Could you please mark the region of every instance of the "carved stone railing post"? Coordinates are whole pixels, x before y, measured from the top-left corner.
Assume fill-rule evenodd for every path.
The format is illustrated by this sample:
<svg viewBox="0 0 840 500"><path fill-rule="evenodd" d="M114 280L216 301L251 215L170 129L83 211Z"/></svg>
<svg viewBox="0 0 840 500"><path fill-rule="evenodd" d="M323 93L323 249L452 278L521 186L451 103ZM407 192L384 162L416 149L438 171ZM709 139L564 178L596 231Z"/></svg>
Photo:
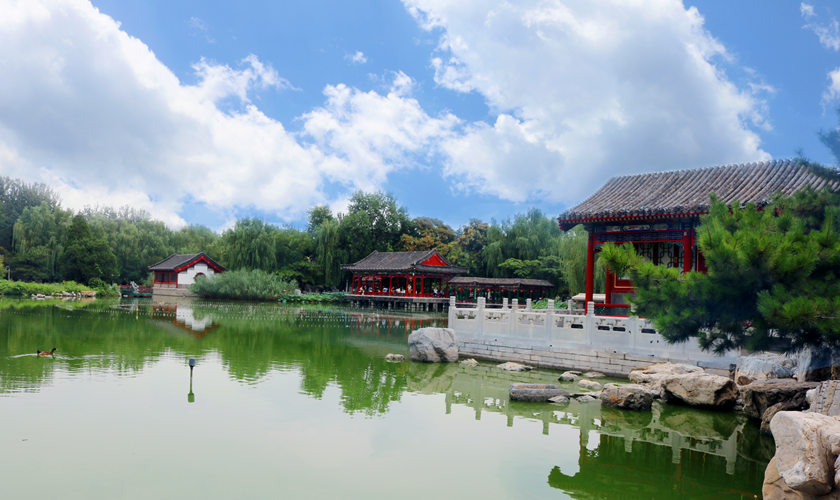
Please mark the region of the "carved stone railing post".
<svg viewBox="0 0 840 500"><path fill-rule="evenodd" d="M477 301L476 319L478 320L478 327L479 337L484 338L485 313L486 297L479 297Z"/></svg>
<svg viewBox="0 0 840 500"><path fill-rule="evenodd" d="M508 319L508 328L507 335L511 336L517 333L517 318L519 311L518 299L512 299L511 312Z"/></svg>
<svg viewBox="0 0 840 500"><path fill-rule="evenodd" d="M553 322L555 310L555 304L554 300L550 299L547 302L545 318L545 335L546 345L551 344Z"/></svg>

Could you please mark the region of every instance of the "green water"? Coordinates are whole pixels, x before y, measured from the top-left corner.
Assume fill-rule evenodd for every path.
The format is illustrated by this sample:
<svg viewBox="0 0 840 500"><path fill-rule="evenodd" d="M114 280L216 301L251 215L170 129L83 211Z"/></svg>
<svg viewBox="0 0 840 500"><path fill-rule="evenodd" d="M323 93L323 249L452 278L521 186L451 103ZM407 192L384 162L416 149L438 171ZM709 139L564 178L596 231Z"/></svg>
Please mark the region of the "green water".
<svg viewBox="0 0 840 500"><path fill-rule="evenodd" d="M507 387L512 382L555 382L557 373L538 370L523 374L507 373L486 362L477 367L384 362L385 353L407 353L406 336L419 326L445 326L445 316L380 314L349 309L195 302L160 303L145 300L130 302L64 303L0 302L0 494L4 498L193 498L493 498L753 498L759 495L764 470L773 450L773 442L740 416L656 405L653 412L635 413L602 408L597 402L564 405L508 402ZM58 347L56 357L35 357L36 349L46 350ZM191 383L188 358L197 360Z"/></svg>

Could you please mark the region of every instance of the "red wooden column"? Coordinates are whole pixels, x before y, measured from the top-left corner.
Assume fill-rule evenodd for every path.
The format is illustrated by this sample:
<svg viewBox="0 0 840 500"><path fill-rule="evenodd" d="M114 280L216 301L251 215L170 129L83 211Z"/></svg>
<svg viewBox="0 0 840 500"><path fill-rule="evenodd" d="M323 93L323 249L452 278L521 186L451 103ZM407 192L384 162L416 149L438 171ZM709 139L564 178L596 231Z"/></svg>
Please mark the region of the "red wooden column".
<svg viewBox="0 0 840 500"><path fill-rule="evenodd" d="M687 273L691 271L692 263L692 259L693 229L683 231L683 272Z"/></svg>
<svg viewBox="0 0 840 500"><path fill-rule="evenodd" d="M585 294L585 313L589 313L588 309L589 303L593 300L594 280L594 261L595 237L593 232L589 232L588 236L587 253L586 281Z"/></svg>

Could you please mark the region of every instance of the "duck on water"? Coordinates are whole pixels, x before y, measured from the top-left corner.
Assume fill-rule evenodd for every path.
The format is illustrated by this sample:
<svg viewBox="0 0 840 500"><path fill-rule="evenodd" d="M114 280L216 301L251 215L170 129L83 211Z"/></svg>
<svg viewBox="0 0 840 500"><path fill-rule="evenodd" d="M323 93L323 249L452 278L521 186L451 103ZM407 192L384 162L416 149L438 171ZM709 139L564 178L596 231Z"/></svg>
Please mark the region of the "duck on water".
<svg viewBox="0 0 840 500"><path fill-rule="evenodd" d="M54 356L54 354L57 349L55 347L50 351L42 351L38 350L36 351L36 355L41 356Z"/></svg>

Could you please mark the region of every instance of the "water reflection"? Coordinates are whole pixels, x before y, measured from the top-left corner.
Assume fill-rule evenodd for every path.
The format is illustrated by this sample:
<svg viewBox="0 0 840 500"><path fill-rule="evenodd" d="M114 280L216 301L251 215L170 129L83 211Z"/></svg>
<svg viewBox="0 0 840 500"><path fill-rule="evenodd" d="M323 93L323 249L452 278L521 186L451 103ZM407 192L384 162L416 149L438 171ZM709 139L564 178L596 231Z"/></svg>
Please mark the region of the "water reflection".
<svg viewBox="0 0 840 500"><path fill-rule="evenodd" d="M299 392L314 400L323 399L329 390L338 390L340 407L349 414L383 417L408 394L440 396L443 412L450 415L455 407L469 408L477 421L486 415L503 415L508 427L526 421L539 421L543 434L577 432L577 441L567 445L577 452L576 468L558 461L544 466L548 484L575 498L602 498L614 492L615 496L664 497L700 496L737 498L758 490L764 468L773 452L772 441L759 434L756 426L732 415L656 405L652 412L628 412L573 401L564 406L509 402L507 393L510 382L554 383L556 374L545 372L508 373L487 364L472 366L386 362L383 356L389 352L407 353L406 337L414 328L445 324L443 315L386 314L332 307L291 307L272 304L247 304L182 301L136 300L75 307L8 305L0 316L0 396L36 391L58 373L63 376L100 371L110 375L135 377L164 357L222 367L228 378L254 388L278 373L295 373ZM44 345L57 345L59 354L55 360L40 359L33 353ZM187 402L196 402L191 368Z"/></svg>

